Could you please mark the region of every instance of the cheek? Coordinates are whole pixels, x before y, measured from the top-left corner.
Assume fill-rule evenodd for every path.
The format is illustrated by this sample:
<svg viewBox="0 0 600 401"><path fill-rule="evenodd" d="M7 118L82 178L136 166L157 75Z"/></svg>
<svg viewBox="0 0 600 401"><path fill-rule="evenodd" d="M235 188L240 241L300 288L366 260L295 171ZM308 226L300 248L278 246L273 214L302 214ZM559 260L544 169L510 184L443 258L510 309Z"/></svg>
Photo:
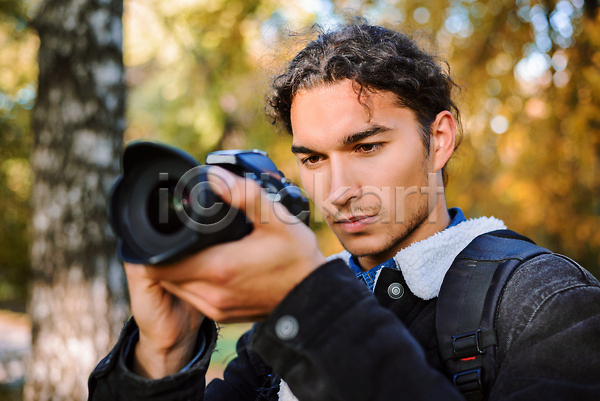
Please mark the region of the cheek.
<svg viewBox="0 0 600 401"><path fill-rule="evenodd" d="M418 186L422 184L422 178L425 170L424 159L420 157L416 157L399 158L395 163L395 168L390 168L390 173L387 178L387 182L395 182L397 186L407 187L406 188L417 185Z"/></svg>
<svg viewBox="0 0 600 401"><path fill-rule="evenodd" d="M300 177L301 183L303 187L310 197L313 198L313 181L312 174L309 174L300 167Z"/></svg>
<svg viewBox="0 0 600 401"><path fill-rule="evenodd" d="M316 206L320 209L320 208L317 201L316 202L316 197L314 185L314 175L309 173L303 172L302 171L300 176L302 185L308 196Z"/></svg>
<svg viewBox="0 0 600 401"><path fill-rule="evenodd" d="M300 172L300 176L301 182L305 190L314 202L316 198L325 196L326 198L329 193L329 188L327 178L322 172L314 172L309 170L303 169L305 170Z"/></svg>

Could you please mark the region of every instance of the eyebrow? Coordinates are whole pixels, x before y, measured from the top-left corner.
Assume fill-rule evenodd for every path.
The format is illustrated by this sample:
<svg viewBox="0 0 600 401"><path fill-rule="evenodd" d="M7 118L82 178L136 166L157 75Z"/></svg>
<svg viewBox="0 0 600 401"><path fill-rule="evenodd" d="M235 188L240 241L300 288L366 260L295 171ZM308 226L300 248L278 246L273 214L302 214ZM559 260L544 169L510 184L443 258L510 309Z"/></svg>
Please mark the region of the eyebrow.
<svg viewBox="0 0 600 401"><path fill-rule="evenodd" d="M291 150L293 154L306 154L317 153L316 151L310 148L304 146L298 145L292 145Z"/></svg>
<svg viewBox="0 0 600 401"><path fill-rule="evenodd" d="M369 137L382 133L392 130L390 128L379 125L375 125L369 129L362 131L357 133L351 134L344 138L341 142L343 146L345 146L357 143Z"/></svg>
<svg viewBox="0 0 600 401"><path fill-rule="evenodd" d="M340 141L343 146L346 146L357 143L369 137L389 131L393 129L379 125L375 125L375 126L363 131L351 134L347 136ZM318 153L317 151L308 147L300 145L292 145L291 149L292 153L297 154L309 154Z"/></svg>

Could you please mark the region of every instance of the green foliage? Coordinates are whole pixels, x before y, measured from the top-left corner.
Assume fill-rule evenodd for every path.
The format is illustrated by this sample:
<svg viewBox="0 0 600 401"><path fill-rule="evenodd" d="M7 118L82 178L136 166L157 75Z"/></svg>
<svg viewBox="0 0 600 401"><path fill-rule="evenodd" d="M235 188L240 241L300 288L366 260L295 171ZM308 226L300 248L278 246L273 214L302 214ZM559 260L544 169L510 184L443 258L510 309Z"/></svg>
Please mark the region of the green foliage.
<svg viewBox="0 0 600 401"><path fill-rule="evenodd" d="M9 301L25 303L29 273L27 225L29 217L28 202L32 182L31 169L28 162L32 137L30 118L30 111L33 105L36 90L35 85L37 70L35 60L38 44L38 39L30 30L20 2L4 0L0 2L0 80L0 302Z"/></svg>
<svg viewBox="0 0 600 401"><path fill-rule="evenodd" d="M155 138L180 146L199 156L212 150L234 144L240 147L248 146L247 139L250 131L256 136L267 135L266 129L260 126L262 94L257 85L257 71L252 49L260 23L271 12L267 2L253 1L224 0L215 2L209 7L203 2L185 4L171 3L168 8L162 2L128 3L125 18L132 28L125 36L125 61L128 67L128 77L131 87L128 129L125 140L140 138Z"/></svg>

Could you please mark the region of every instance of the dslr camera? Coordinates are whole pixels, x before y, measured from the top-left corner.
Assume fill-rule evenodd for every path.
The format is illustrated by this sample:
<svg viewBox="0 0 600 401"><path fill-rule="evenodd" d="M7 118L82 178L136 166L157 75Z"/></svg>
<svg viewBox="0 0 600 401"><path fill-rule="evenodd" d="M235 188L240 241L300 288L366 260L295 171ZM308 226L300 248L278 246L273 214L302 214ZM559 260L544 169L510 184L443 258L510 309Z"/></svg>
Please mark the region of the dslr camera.
<svg viewBox="0 0 600 401"><path fill-rule="evenodd" d="M289 181L262 150L228 150L209 153L206 158L206 165L201 165L190 155L177 148L153 142L133 142L125 148L121 161L121 173L111 189L108 205L109 221L119 240L118 253L121 260L135 264L156 265L169 263L213 245L240 239L251 232L253 227L243 212L231 207L220 198L214 185L208 182L209 166L219 166L237 175L254 179L271 201L280 202L292 215L298 217L292 221L309 224L309 202L300 189ZM230 188L234 197L237 188Z"/></svg>

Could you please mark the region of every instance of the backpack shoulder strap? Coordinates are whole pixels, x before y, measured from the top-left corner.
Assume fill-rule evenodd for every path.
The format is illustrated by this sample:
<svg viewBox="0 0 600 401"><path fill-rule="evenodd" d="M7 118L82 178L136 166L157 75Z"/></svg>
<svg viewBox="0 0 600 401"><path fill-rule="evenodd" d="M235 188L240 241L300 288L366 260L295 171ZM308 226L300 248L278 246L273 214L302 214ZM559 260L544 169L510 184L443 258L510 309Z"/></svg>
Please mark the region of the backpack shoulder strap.
<svg viewBox="0 0 600 401"><path fill-rule="evenodd" d="M497 230L477 237L459 254L446 274L439 293L436 310L436 329L439 347L439 354L450 378L468 400L481 400L489 391L495 380L497 341L495 322L498 307L505 285L517 268L525 261L539 255L551 252L546 249L536 245L533 241L510 230Z"/></svg>

